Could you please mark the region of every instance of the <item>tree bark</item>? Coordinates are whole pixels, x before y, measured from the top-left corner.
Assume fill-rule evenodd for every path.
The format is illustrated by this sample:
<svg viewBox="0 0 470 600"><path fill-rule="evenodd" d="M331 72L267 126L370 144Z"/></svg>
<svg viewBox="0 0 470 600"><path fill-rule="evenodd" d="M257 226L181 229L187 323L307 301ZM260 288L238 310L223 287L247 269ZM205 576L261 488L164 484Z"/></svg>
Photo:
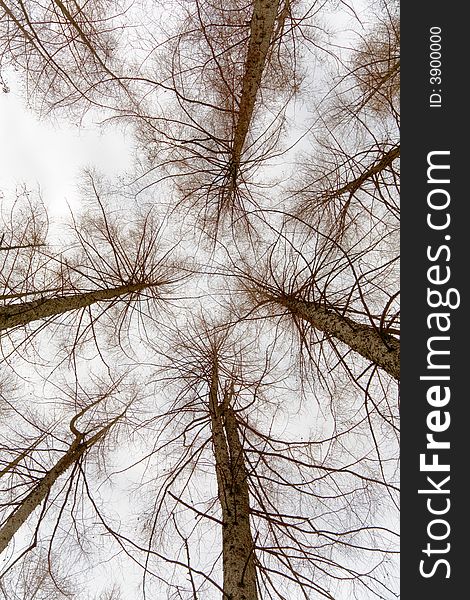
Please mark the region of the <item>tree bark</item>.
<svg viewBox="0 0 470 600"><path fill-rule="evenodd" d="M353 350L379 367L399 381L400 375L400 341L390 334L383 332L371 325L358 323L331 308L325 308L314 302L308 302L300 300L271 297L272 300L288 309L292 314L308 322L316 329L334 337L348 346Z"/></svg>
<svg viewBox="0 0 470 600"><path fill-rule="evenodd" d="M4 551L17 531L27 520L34 511L43 501L49 493L57 479L82 457L86 450L95 444L98 440L102 438L114 423L117 419L113 419L109 424L104 427L88 440L84 440L83 434L76 434L74 440L67 451L50 470L47 471L45 475L40 481L22 501L19 505L6 520L0 530L0 554Z"/></svg>
<svg viewBox="0 0 470 600"><path fill-rule="evenodd" d="M218 371L215 364L213 369L209 401L209 408L211 420L213 449L215 458L218 489L218 495L222 511L223 577L224 598L228 600L258 600L254 548L250 522L249 491L242 446L239 437L235 413L230 405L232 393L225 394L224 400L219 406L218 397Z"/></svg>
<svg viewBox="0 0 470 600"><path fill-rule="evenodd" d="M232 159L233 164L237 168L239 164L242 151L250 125L254 109L257 93L260 86L270 42L272 38L279 4L279 0L254 0L253 13L250 28L250 39L246 58L238 116L233 142Z"/></svg>
<svg viewBox="0 0 470 600"><path fill-rule="evenodd" d="M97 302L111 300L120 296L141 291L149 286L141 283L139 284L125 285L112 288L77 294L66 296L59 296L8 305L0 307L0 331L27 324L33 321L42 319L78 309L87 307Z"/></svg>
<svg viewBox="0 0 470 600"><path fill-rule="evenodd" d="M351 196L367 181L388 168L396 159L400 157L400 145L396 145L383 155L379 160L368 167L364 171L360 176L342 186L337 189L327 193L326 196L331 198L338 197L347 192Z"/></svg>

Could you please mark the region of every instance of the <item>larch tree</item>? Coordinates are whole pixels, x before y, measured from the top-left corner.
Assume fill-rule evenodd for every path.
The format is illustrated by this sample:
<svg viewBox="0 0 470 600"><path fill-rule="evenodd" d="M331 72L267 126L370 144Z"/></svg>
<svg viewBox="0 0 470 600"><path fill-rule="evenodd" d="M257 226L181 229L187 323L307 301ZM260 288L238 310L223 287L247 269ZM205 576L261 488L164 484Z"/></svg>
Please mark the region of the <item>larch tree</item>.
<svg viewBox="0 0 470 600"><path fill-rule="evenodd" d="M42 477L37 478L37 482L31 490L15 501L16 507L5 519L0 530L0 552L4 551L16 533L34 512L37 507L41 505L50 494L57 480L66 473L71 466L77 464L87 451L104 438L111 428L125 413L116 416L103 426L87 435L87 431L79 431L76 426L77 421L85 412L103 399L99 398L88 407L84 408L71 419L70 428L73 438L61 457L48 468ZM7 476L12 472L16 472L24 459L31 459L33 451L38 449L39 442L43 440L39 440L18 455L2 469L2 477Z"/></svg>
<svg viewBox="0 0 470 600"><path fill-rule="evenodd" d="M159 312L176 284L190 275L189 263L184 269L179 267L177 257L177 243L164 240L163 225L151 208L145 209L129 221L123 209L114 208L112 214L108 214L93 176L87 175L93 196L82 215L74 217L68 227L65 245L49 244L46 233L36 240L37 217L28 204L16 207L4 232L4 240L10 239L13 234L22 236L22 242L8 241L2 250L3 265L1 278L2 288L0 312L0 335L3 339L3 352L9 351L8 340L21 344L39 329L44 328L46 324L76 324L74 336L70 327L66 337L77 341L111 310L117 331L128 320L136 304L146 304ZM35 236L31 244L26 236L28 231ZM18 335L17 330L26 327L26 335ZM23 213L26 218L24 224L18 220Z"/></svg>
<svg viewBox="0 0 470 600"><path fill-rule="evenodd" d="M47 199L19 187L15 200L2 199L0 230L0 347L4 365L0 388L1 476L0 535L2 600L49 597L87 599L145 598L251 600L361 597L391 600L397 596L397 543L400 344L399 329L399 22L396 2L374 3L366 23L357 3L293 0L185 0L170 2L88 0L0 1L0 80L5 92L20 85L24 99L38 114L87 126L96 121L125 128L134 150L134 166L118 181L109 181L90 170L83 173L80 204L62 225L47 217Z"/></svg>
<svg viewBox="0 0 470 600"><path fill-rule="evenodd" d="M158 372L151 378L166 398L159 415L151 418L151 434L140 455L130 456L124 470L139 467L144 473L139 489L143 504L140 531L130 527L128 533L109 525L111 535L145 570L145 587L152 591L152 576L161 578L157 593L202 597L247 598L334 597L345 590L382 595L392 593L393 585L383 580L383 566L393 559L397 534L378 507L397 502L396 474L384 455L382 465L374 457L374 444L369 433L369 425L354 396L335 398L336 407L318 406L310 394L308 407L299 409L317 424L312 440L297 419L302 392L287 357L274 350L277 334L265 323L255 336L242 324L230 325L222 322L215 326L197 318L175 333L167 355L162 356ZM286 434L285 420L297 421L296 431ZM288 396L297 393L299 400L291 407ZM213 577L220 565L224 577L219 581ZM154 345L155 356L161 354L158 345Z"/></svg>

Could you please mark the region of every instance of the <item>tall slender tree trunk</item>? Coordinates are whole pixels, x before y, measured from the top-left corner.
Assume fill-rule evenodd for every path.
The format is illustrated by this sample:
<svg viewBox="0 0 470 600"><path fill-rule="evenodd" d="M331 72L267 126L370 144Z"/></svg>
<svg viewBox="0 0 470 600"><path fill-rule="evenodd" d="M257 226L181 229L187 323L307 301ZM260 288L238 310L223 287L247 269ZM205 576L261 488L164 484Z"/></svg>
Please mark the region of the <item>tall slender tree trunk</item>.
<svg viewBox="0 0 470 600"><path fill-rule="evenodd" d="M232 161L236 169L239 164L242 151L250 125L255 105L257 93L260 86L271 39L273 34L279 4L279 0L254 0L249 42L242 85L242 91L238 115L233 142L232 155Z"/></svg>
<svg viewBox="0 0 470 600"><path fill-rule="evenodd" d="M216 364L213 368L209 402L218 491L218 495L222 510L223 578L224 600L258 600L254 548L250 522L250 510L248 484L243 451L238 432L236 416L230 404L232 393L226 393L222 403L218 402L218 370Z"/></svg>
<svg viewBox="0 0 470 600"><path fill-rule="evenodd" d="M353 350L379 367L398 380L400 376L400 341L390 334L381 331L371 325L358 323L331 308L325 308L317 303L271 296L272 300L288 309L292 314L308 322L316 329L336 338L348 346Z"/></svg>
<svg viewBox="0 0 470 600"><path fill-rule="evenodd" d="M27 520L37 507L42 503L49 493L57 479L82 457L86 450L92 446L106 434L116 419L114 419L88 440L84 440L81 434L77 435L67 451L57 462L52 468L48 470L44 476L21 502L5 521L0 529L0 554L5 550L13 537L19 529Z"/></svg>
<svg viewBox="0 0 470 600"><path fill-rule="evenodd" d="M0 331L14 327L25 325L33 321L43 319L74 310L87 307L97 302L109 300L128 294L138 292L150 286L141 283L140 284L124 285L118 287L71 295L59 296L12 304L0 307Z"/></svg>
<svg viewBox="0 0 470 600"><path fill-rule="evenodd" d="M325 194L331 197L338 197L345 193L352 195L363 185L365 181L372 179L377 175L388 168L394 161L400 157L400 145L396 145L388 151L378 160L364 170L362 174L358 177L340 187Z"/></svg>

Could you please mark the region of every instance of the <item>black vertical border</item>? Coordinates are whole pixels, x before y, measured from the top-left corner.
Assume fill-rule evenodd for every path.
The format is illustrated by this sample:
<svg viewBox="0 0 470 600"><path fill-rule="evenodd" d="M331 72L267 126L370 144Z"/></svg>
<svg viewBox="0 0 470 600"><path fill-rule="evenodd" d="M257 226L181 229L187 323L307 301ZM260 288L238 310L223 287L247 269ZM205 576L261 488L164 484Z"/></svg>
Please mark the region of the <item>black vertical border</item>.
<svg viewBox="0 0 470 600"><path fill-rule="evenodd" d="M465 545L470 531L467 510L470 506L470 447L469 406L470 400L466 378L470 371L470 346L467 341L470 331L466 316L470 271L470 232L467 224L470 220L470 194L466 179L470 177L469 146L470 87L468 81L470 75L469 54L470 29L463 10L464 4L432 0L426 2L401 2L401 76L402 128L401 132L402 214L401 232L402 324L401 402L402 422L401 478L402 482L401 600L438 600L466 597L468 593L467 577L470 573L469 551ZM460 290L461 305L456 310L440 308L450 313L450 379L451 400L445 410L450 411L451 425L438 439L450 441L451 447L439 453L441 462L450 462L449 483L451 507L448 513L441 516L448 521L451 529L449 537L439 542L428 538L427 526L434 517L427 511L427 497L436 498L434 507L444 506L445 495L426 496L418 494L418 489L428 488L426 474L419 470L419 455L426 450L426 418L431 409L425 395L431 382L420 381L420 376L427 374L427 340L431 334L425 321L432 310L427 304L427 270L431 264L426 257L427 245L437 248L441 244L448 244L452 254L449 262L440 261L451 268L451 279L448 286ZM437 150L450 151L450 227L444 232L432 231L427 225L427 195L430 189L426 174L428 153ZM439 86L430 83L430 27L441 27L442 82ZM450 566L450 578L445 563L437 564L434 576L425 579L419 572L420 560L426 560L424 569L430 572L439 558L447 560ZM434 89L441 90L442 107L430 107L429 98ZM429 541L434 549L443 549L449 542L450 552L432 554L429 558L423 552ZM437 525L432 531L438 535L444 534L446 527ZM435 481L440 482L446 473L435 473ZM445 234L450 235L450 240L443 240Z"/></svg>

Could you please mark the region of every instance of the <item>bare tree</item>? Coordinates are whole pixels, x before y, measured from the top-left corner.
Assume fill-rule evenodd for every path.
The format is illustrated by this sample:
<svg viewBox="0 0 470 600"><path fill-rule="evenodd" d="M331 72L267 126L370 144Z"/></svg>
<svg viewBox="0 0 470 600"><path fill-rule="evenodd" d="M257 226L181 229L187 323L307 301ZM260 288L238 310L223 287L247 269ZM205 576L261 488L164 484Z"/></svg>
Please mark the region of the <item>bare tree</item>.
<svg viewBox="0 0 470 600"><path fill-rule="evenodd" d="M183 269L178 258L177 243L163 241L164 227L152 209L145 209L130 219L117 207L110 215L98 191L98 182L89 175L93 197L88 210L80 217L74 217L62 244L48 244L45 236L40 243L9 243L2 254L3 264L0 315L0 329L16 347L51 323L76 325L76 333L73 340L77 343L89 334L96 340L94 329L98 320L103 321L108 314L112 316L116 334L125 329L125 324L135 314L142 320L146 312L155 318L155 310L162 312L166 300L177 283L182 281L192 273L189 264ZM22 236L33 235L37 220L34 213L28 211ZM31 325L31 330L20 336L16 329ZM9 352L9 345L4 341L4 353ZM140 304L140 310L134 311L135 306ZM17 214L12 229L19 218Z"/></svg>
<svg viewBox="0 0 470 600"><path fill-rule="evenodd" d="M259 251L250 261L230 248L231 258L227 273L237 277L246 300L245 307L238 299L236 311L241 316L259 308L271 318L288 314L299 333L300 345L308 352L310 346L327 341L337 348L339 356L345 354L337 345L338 340L346 349L346 353L352 351L364 357L373 367L382 369L394 378L399 379L400 365L399 320L397 312L397 293L390 292L391 284L397 282L397 258L383 253L382 262L378 262L383 239L375 236L350 245L340 243L297 218L292 218L282 227L269 226L275 241L265 246L259 245ZM308 330L316 333L308 342ZM374 260L369 260L369 254L374 254Z"/></svg>
<svg viewBox="0 0 470 600"><path fill-rule="evenodd" d="M75 426L76 419L86 411L81 412L74 417L70 423L70 428L75 437L63 455L44 475L33 489L19 502L17 507L6 519L0 530L0 552L3 552L12 538L33 512L44 500L49 494L57 479L67 471L73 464L77 463L87 450L103 438L109 430L122 415L118 416L108 424L86 439L86 434L77 430ZM10 469L17 466L18 460L25 457L21 456L4 469L3 475L8 473Z"/></svg>
<svg viewBox="0 0 470 600"><path fill-rule="evenodd" d="M16 68L28 102L41 111L126 125L135 136L135 167L130 182L109 182L90 171L84 174L81 209L72 212L67 229L49 223L42 201L24 189L0 211L0 347L14 386L1 386L0 427L5 436L0 461L2 488L0 539L5 558L4 582L18 574L22 578L15 595L73 597L59 554L72 556L74 587L83 584L83 597L126 598L138 572L143 597L242 600L357 597L391 600L396 596L396 541L398 478L398 383L400 372L398 240L399 212L399 28L395 3L381 3L368 23L360 23L353 5L292 0L215 1L185 0L170 3L49 0L42 2L0 0L0 68L4 85ZM348 49L328 34L329 9L354 16L358 31ZM94 587L102 564L107 566L106 585ZM79 573L89 568L89 582ZM9 600L7 583L0 592Z"/></svg>
<svg viewBox="0 0 470 600"><path fill-rule="evenodd" d="M399 11L398 3L394 1L388 3L380 2L380 9L377 19L373 23L372 28L362 39L351 59L352 67L351 71L361 94L358 100L358 105L354 108L358 112L366 107L377 113L388 114L397 119L399 114L400 68L400 34Z"/></svg>
<svg viewBox="0 0 470 600"><path fill-rule="evenodd" d="M2 51L0 55L0 71L5 71L11 66L25 73L28 97L42 110L53 108L77 108L80 113L94 107L116 109L116 99L130 100L130 95L118 66L119 62L114 52L119 32L119 22L122 17L121 8L116 3L110 15L108 11L112 6L107 2L99 0L85 4L67 0L52 0L41 4L31 1L2 0L0 4L1 18L0 38L2 42Z"/></svg>
<svg viewBox="0 0 470 600"><path fill-rule="evenodd" d="M62 600L69 600L79 597L73 587L73 583L61 573L59 566L61 562L58 555L54 554L48 557L45 551L38 553L35 561L22 562L0 579L0 597L4 600L16 600L21 597L27 600L46 600L51 597Z"/></svg>
<svg viewBox="0 0 470 600"><path fill-rule="evenodd" d="M147 545L130 536L115 535L132 554L144 564L146 585L162 592L167 586L186 597L211 597L219 589L224 598L270 598L307 597L313 593L329 598L335 597L334 588L346 578L354 588L391 597L393 586L386 582L381 565L396 553L396 534L390 524L372 509L375 501L393 507L397 500L396 473L385 463L382 471L369 459L373 441L366 450L367 425L355 402L347 412L356 418L340 419L340 410L329 414L328 403L308 411L311 423L321 419L323 424L313 440L276 435L283 397L295 393L291 378L285 373L286 359L269 350L271 341L260 354L260 342L249 338L246 328L214 327L202 321L185 334L179 332L160 374L167 395L174 389L174 399L153 423L158 426L154 444L144 459L151 476L147 483L154 491L155 497L147 514ZM171 577L157 578L171 566ZM163 447L167 457L162 464ZM355 448L354 440L363 442Z"/></svg>
<svg viewBox="0 0 470 600"><path fill-rule="evenodd" d="M10 443L1 451L6 460L1 473L2 499L0 524L2 551L2 569L0 577L5 598L15 598L13 591L25 597L46 597L47 591L57 598L87 597L86 584L81 591L77 581L76 564L86 564L93 554L94 562L90 560L90 571L100 565L100 529L94 517L96 499L92 494L105 486L112 453L127 439L130 428L137 427L138 417L135 408L139 401L139 392L134 383L124 374L114 378L93 376L93 384L88 378L86 391L76 380L73 384L56 383L51 389L57 397L39 398L37 394L33 404L29 394L22 398L17 395L12 402L4 396L1 400L9 406L10 415L17 417L1 423L3 436ZM113 594L116 595L119 585L115 584ZM50 409L44 412L40 409L46 406ZM95 593L100 589L100 585L94 588ZM56 410L50 410L52 402Z"/></svg>

